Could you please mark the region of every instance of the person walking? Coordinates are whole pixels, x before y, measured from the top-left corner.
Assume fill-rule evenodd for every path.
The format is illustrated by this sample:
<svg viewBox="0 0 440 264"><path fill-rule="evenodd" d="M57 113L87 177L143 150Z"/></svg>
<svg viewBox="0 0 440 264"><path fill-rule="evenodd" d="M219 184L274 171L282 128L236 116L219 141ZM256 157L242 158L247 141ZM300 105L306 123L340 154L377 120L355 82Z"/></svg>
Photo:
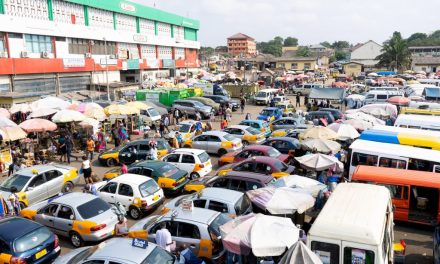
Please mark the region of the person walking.
<svg viewBox="0 0 440 264"><path fill-rule="evenodd" d="M114 123L112 126L112 128L111 133L113 138L115 147L118 147L120 144L120 140L118 132L118 129Z"/></svg>
<svg viewBox="0 0 440 264"><path fill-rule="evenodd" d="M294 106L299 106L300 107L301 106L300 99L300 95L298 92L296 95L296 105Z"/></svg>
<svg viewBox="0 0 440 264"><path fill-rule="evenodd" d="M128 168L126 164L125 163L121 163L121 173L123 174L127 174L128 172Z"/></svg>
<svg viewBox="0 0 440 264"><path fill-rule="evenodd" d="M92 136L90 136L87 141L86 146L87 154L90 158L90 160L93 160L93 156L95 148L95 141L94 141Z"/></svg>
<svg viewBox="0 0 440 264"><path fill-rule="evenodd" d="M173 113L173 115L175 119L175 125L179 125L180 111L176 108Z"/></svg>
<svg viewBox="0 0 440 264"><path fill-rule="evenodd" d="M167 113L164 117L163 122L163 124L168 133L169 133L169 129L170 121Z"/></svg>
<svg viewBox="0 0 440 264"><path fill-rule="evenodd" d="M70 159L73 148L73 141L72 136L69 131L66 136L65 142L66 148L66 156L68 164L70 164Z"/></svg>
<svg viewBox="0 0 440 264"><path fill-rule="evenodd" d="M157 230L155 236L155 240L157 245L169 252L171 252L171 245L173 244L171 235L169 231L166 227L166 223L164 222L163 221L160 225L161 229Z"/></svg>
<svg viewBox="0 0 440 264"><path fill-rule="evenodd" d="M82 160L81 170L84 176L85 182L87 184L93 184L92 173L91 163L87 156L83 156L82 158L83 162Z"/></svg>
<svg viewBox="0 0 440 264"><path fill-rule="evenodd" d="M226 109L226 118L228 122L231 122L232 120L232 111L229 105L228 106Z"/></svg>
<svg viewBox="0 0 440 264"><path fill-rule="evenodd" d="M61 134L58 140L59 151L60 155L60 162L62 162L67 161L66 153L67 155L66 148L66 139L64 134Z"/></svg>
<svg viewBox="0 0 440 264"><path fill-rule="evenodd" d="M194 252L196 248L195 245L191 245L188 247L185 243L183 246L179 247L178 252L177 250L178 256L179 264L205 264L205 262L197 256Z"/></svg>
<svg viewBox="0 0 440 264"><path fill-rule="evenodd" d="M245 101L246 101L244 97L242 96L240 100L241 114L245 113L244 112L245 106Z"/></svg>
<svg viewBox="0 0 440 264"><path fill-rule="evenodd" d="M159 124L159 129L160 137L162 138L164 135L165 130L165 126L164 121L161 121L160 126Z"/></svg>
<svg viewBox="0 0 440 264"><path fill-rule="evenodd" d="M10 209L9 211L12 215L19 216L20 212L20 205L19 198L17 194L17 188L14 186L13 185L10 189L11 194L10 194L8 198L8 202L10 203L9 209Z"/></svg>

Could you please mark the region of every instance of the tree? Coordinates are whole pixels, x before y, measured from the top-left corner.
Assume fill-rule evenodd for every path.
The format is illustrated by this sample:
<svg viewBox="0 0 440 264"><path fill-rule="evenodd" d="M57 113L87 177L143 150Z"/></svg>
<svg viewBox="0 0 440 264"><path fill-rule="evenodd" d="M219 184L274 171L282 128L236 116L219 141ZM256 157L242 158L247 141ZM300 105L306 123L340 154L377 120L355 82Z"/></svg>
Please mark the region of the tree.
<svg viewBox="0 0 440 264"><path fill-rule="evenodd" d="M271 54L275 56L281 56L282 52L283 40L284 39L278 36L274 38L274 39L267 42L258 42L257 45L257 50L258 50L262 53Z"/></svg>
<svg viewBox="0 0 440 264"><path fill-rule="evenodd" d="M283 45L286 46L297 46L298 44L298 39L293 37L286 37L288 38L284 39L284 41Z"/></svg>
<svg viewBox="0 0 440 264"><path fill-rule="evenodd" d="M384 66L390 69L394 68L398 70L402 70L408 68L410 65L411 59L411 55L408 49L408 43L402 37L400 32L395 31L390 39L384 42L382 52L376 59L379 60L378 65L380 66Z"/></svg>
<svg viewBox="0 0 440 264"><path fill-rule="evenodd" d="M429 35L429 38L434 39L440 39L440 30L437 30L435 31Z"/></svg>
<svg viewBox="0 0 440 264"><path fill-rule="evenodd" d="M278 44L282 45L283 43L283 38L279 36L276 36L273 41L277 44Z"/></svg>
<svg viewBox="0 0 440 264"><path fill-rule="evenodd" d="M300 46L302 47L299 47L296 53L297 56L304 57L308 57L310 56L310 52L309 48L305 46Z"/></svg>
<svg viewBox="0 0 440 264"><path fill-rule="evenodd" d="M338 49L350 48L348 47L350 47L350 43L346 41L335 41L334 43L333 41L332 48L339 50Z"/></svg>
<svg viewBox="0 0 440 264"><path fill-rule="evenodd" d="M428 37L427 34L423 33L415 33L411 35L407 40L408 43L415 42L413 41L419 40L423 40L427 38Z"/></svg>
<svg viewBox="0 0 440 264"><path fill-rule="evenodd" d="M348 53L347 55L347 53L341 50L336 50L335 53L335 60L337 61L346 60L347 58Z"/></svg>
<svg viewBox="0 0 440 264"><path fill-rule="evenodd" d="M332 45L327 41L323 41L325 42L321 42L320 44L325 47L328 48L332 48Z"/></svg>

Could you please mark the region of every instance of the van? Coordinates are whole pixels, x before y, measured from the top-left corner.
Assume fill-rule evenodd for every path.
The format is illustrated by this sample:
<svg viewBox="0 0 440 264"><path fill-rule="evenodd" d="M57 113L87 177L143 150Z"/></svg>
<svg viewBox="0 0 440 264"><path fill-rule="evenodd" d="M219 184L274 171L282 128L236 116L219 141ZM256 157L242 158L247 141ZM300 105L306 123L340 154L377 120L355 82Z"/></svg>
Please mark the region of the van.
<svg viewBox="0 0 440 264"><path fill-rule="evenodd" d="M399 87L388 87L380 86L376 87L372 86L374 87L369 87L369 91L399 91Z"/></svg>
<svg viewBox="0 0 440 264"><path fill-rule="evenodd" d="M272 98L278 93L278 89L261 89L256 95L254 99L255 100L255 104L258 105L260 104L265 105L269 104Z"/></svg>
<svg viewBox="0 0 440 264"><path fill-rule="evenodd" d="M369 91L365 96L365 102L366 104L370 104L380 102L386 102L386 100L394 96L403 96L403 93L399 91L376 90L375 90L371 91Z"/></svg>
<svg viewBox="0 0 440 264"><path fill-rule="evenodd" d="M303 84L296 87L293 87L292 90L293 93L301 95L309 95L312 88L323 88L325 87L321 84Z"/></svg>
<svg viewBox="0 0 440 264"><path fill-rule="evenodd" d="M422 115L406 114L402 114L397 117L394 126L398 127L411 128L422 129L427 130L440 131L440 116Z"/></svg>

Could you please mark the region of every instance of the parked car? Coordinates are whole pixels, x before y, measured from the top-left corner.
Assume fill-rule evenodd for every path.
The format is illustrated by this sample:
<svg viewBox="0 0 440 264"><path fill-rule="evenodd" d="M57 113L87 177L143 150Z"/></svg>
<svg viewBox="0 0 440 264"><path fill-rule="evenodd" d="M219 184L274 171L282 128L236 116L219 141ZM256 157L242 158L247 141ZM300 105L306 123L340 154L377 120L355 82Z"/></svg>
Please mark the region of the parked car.
<svg viewBox="0 0 440 264"><path fill-rule="evenodd" d="M173 102L171 110L173 113L175 109L177 109L182 113L186 113L186 114L194 116L197 112L200 113L201 117L206 119L210 117L211 112L214 111L212 107L211 106L207 106L198 101L192 100L177 100Z"/></svg>
<svg viewBox="0 0 440 264"><path fill-rule="evenodd" d="M184 141L184 148L192 148L204 150L209 153L219 154L219 156L223 155L228 152L242 149L243 145L241 139L222 131L209 131L195 137L191 140Z"/></svg>
<svg viewBox="0 0 440 264"><path fill-rule="evenodd" d="M211 99L206 97L190 97L190 100L197 101L198 101L207 106L208 106L212 107L215 111L215 113L218 113L220 106L220 105L221 104L217 103Z"/></svg>
<svg viewBox="0 0 440 264"><path fill-rule="evenodd" d="M289 101L284 101L282 102L277 102L275 106L279 108L282 112L284 117L291 116L295 115L296 109L293 104Z"/></svg>
<svg viewBox="0 0 440 264"><path fill-rule="evenodd" d="M314 121L312 120L317 119L319 120L324 119L327 121L327 125L335 122L335 119L331 113L326 111L310 111L306 116L306 120L309 121Z"/></svg>
<svg viewBox="0 0 440 264"><path fill-rule="evenodd" d="M202 178L193 180L188 183L185 187L185 191L189 193L196 192L200 191L207 187L211 187L222 188L242 192L268 186L270 183L275 181L274 177L270 175L248 172L244 172L232 171L223 176L209 176Z"/></svg>
<svg viewBox="0 0 440 264"><path fill-rule="evenodd" d="M179 196L180 197L175 198L164 205L163 212L177 208L181 205L184 200L192 201L194 206L194 207L203 208L216 211L222 213L226 213L230 215L237 216L243 215L247 214L252 213L252 205L248 197L242 192L235 191L222 188L217 188L209 187L211 188L206 188L199 192L191 194Z"/></svg>
<svg viewBox="0 0 440 264"><path fill-rule="evenodd" d="M312 88L323 88L325 87L321 84L301 84L301 85L294 87L291 89L293 93L301 95L309 95Z"/></svg>
<svg viewBox="0 0 440 264"><path fill-rule="evenodd" d="M279 178L290 175L295 171L295 167L288 165L276 158L260 156L253 156L255 157L248 158L238 163L224 165L217 170L216 175L222 176L226 175L229 171L251 172L263 174L270 175L276 178Z"/></svg>
<svg viewBox="0 0 440 264"><path fill-rule="evenodd" d="M69 166L57 164L49 164L45 165L38 165L22 169L6 179L0 186L0 196L7 197L11 194L11 188L15 186L20 204L22 208L32 205L47 199L60 193L66 193L71 192L76 184L79 184L80 179L77 168Z"/></svg>
<svg viewBox="0 0 440 264"><path fill-rule="evenodd" d="M345 115L340 110L332 108L320 108L318 111L330 112L333 116L335 120L345 120Z"/></svg>
<svg viewBox="0 0 440 264"><path fill-rule="evenodd" d="M258 144L262 143L265 139L265 134L262 132L256 129L249 126L237 125L232 125L222 130L225 132L239 139L241 139L243 146L246 146L250 144Z"/></svg>
<svg viewBox="0 0 440 264"><path fill-rule="evenodd" d="M107 182L102 182L95 184L100 198L112 205L119 203L123 206L128 215L132 218L136 220L142 217L146 213L156 208L162 204L165 197L163 191L154 179L142 175L132 174L124 174Z"/></svg>
<svg viewBox="0 0 440 264"><path fill-rule="evenodd" d="M182 138L183 141L188 140L194 137L195 133L195 127L197 122L193 120L189 120L181 122L177 126L177 131L171 130L169 134L168 133L168 138L172 138L176 135L174 134L178 131L181 134ZM202 127L205 128L206 124L202 122Z"/></svg>
<svg viewBox="0 0 440 264"><path fill-rule="evenodd" d="M295 150L301 147L298 139L290 137L271 137L264 142L263 145L270 146L278 150L280 153L290 155L288 156L294 157Z"/></svg>
<svg viewBox="0 0 440 264"><path fill-rule="evenodd" d="M193 179L205 176L212 171L212 165L211 160L209 156L205 150L184 148L180 148L175 150L174 152L167 155L161 160L168 162L174 165L178 168L188 172L190 176L190 179Z"/></svg>
<svg viewBox="0 0 440 264"><path fill-rule="evenodd" d="M221 105L228 104L231 106L231 110L233 111L237 111L240 107L240 105L241 105L239 101L231 99L229 96L217 95L205 95L202 97L208 98Z"/></svg>
<svg viewBox="0 0 440 264"><path fill-rule="evenodd" d="M0 259L1 263L24 263L29 264L46 263L50 263L59 256L60 252L59 240L57 236L52 233L48 228L36 222L27 219L16 217L0 219Z"/></svg>
<svg viewBox="0 0 440 264"><path fill-rule="evenodd" d="M86 241L95 242L101 241L113 235L114 228L118 220L116 215L112 210L109 204L100 198L90 194L77 192L73 192L35 204L21 211L20 215L25 218L31 219L47 227L57 234L61 236L69 237L72 245L76 247L82 247Z"/></svg>
<svg viewBox="0 0 440 264"><path fill-rule="evenodd" d="M219 167L227 164L236 163L252 157L261 156L276 158L283 162L288 163L291 161L288 155L284 155L274 148L270 146L258 145L251 145L246 147L241 151L237 151L228 153L222 156L218 161Z"/></svg>
<svg viewBox="0 0 440 264"><path fill-rule="evenodd" d="M268 105L273 97L278 94L279 90L277 89L270 88L268 89L263 89L259 91L258 92L255 96L254 99L256 105L262 104L263 105Z"/></svg>
<svg viewBox="0 0 440 264"><path fill-rule="evenodd" d="M297 128L306 129L307 127L303 118L299 117L282 117L277 120L273 121L269 124L269 126L272 130L273 131L281 129L299 129Z"/></svg>
<svg viewBox="0 0 440 264"><path fill-rule="evenodd" d="M103 263L112 264L117 264L121 263L126 264L143 263L147 264L152 263L177 264L179 263L175 256L159 246L151 242L144 248L140 245L136 246L134 243L134 239L128 238L118 237L116 238L112 238L103 243L98 246L91 246L79 248L71 251L55 260L54 264L105 264Z"/></svg>
<svg viewBox="0 0 440 264"><path fill-rule="evenodd" d="M257 118L258 120L262 120L270 122L276 120L277 120L282 117L283 113L282 113L281 109L280 109L276 107L269 107L265 108L260 112L258 117Z"/></svg>
<svg viewBox="0 0 440 264"><path fill-rule="evenodd" d="M269 136L271 132L268 122L267 122L263 120L243 120L238 124L252 127L259 130L260 132L264 133L267 138Z"/></svg>
<svg viewBox="0 0 440 264"><path fill-rule="evenodd" d="M153 106L159 113L162 117L163 116L167 114L170 113L171 109L171 107L166 106L162 104L159 102L151 100L147 100L146 103L149 105Z"/></svg>
<svg viewBox="0 0 440 264"><path fill-rule="evenodd" d="M150 139L139 139L141 140L136 140L112 149L106 151L100 154L98 158L99 163L103 165L110 166L114 166L119 163L130 164L140 160L146 160L150 149L149 145ZM160 158L167 154L172 150L168 142L164 139L160 138L161 139L154 139L157 144L158 154L158 158Z"/></svg>

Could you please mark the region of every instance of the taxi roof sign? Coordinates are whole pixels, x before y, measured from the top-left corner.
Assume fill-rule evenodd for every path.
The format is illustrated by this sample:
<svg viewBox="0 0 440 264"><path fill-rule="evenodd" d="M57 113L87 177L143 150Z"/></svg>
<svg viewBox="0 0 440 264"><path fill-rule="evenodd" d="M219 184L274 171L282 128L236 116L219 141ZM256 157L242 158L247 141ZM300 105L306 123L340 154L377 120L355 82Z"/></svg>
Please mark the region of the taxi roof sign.
<svg viewBox="0 0 440 264"><path fill-rule="evenodd" d="M146 249L148 246L148 241L143 239L137 238L133 238L132 242L132 246L134 247L143 248L141 249Z"/></svg>
<svg viewBox="0 0 440 264"><path fill-rule="evenodd" d="M182 199L181 205L182 211L192 212L194 205L193 206L193 201L191 200L184 199L183 201Z"/></svg>

